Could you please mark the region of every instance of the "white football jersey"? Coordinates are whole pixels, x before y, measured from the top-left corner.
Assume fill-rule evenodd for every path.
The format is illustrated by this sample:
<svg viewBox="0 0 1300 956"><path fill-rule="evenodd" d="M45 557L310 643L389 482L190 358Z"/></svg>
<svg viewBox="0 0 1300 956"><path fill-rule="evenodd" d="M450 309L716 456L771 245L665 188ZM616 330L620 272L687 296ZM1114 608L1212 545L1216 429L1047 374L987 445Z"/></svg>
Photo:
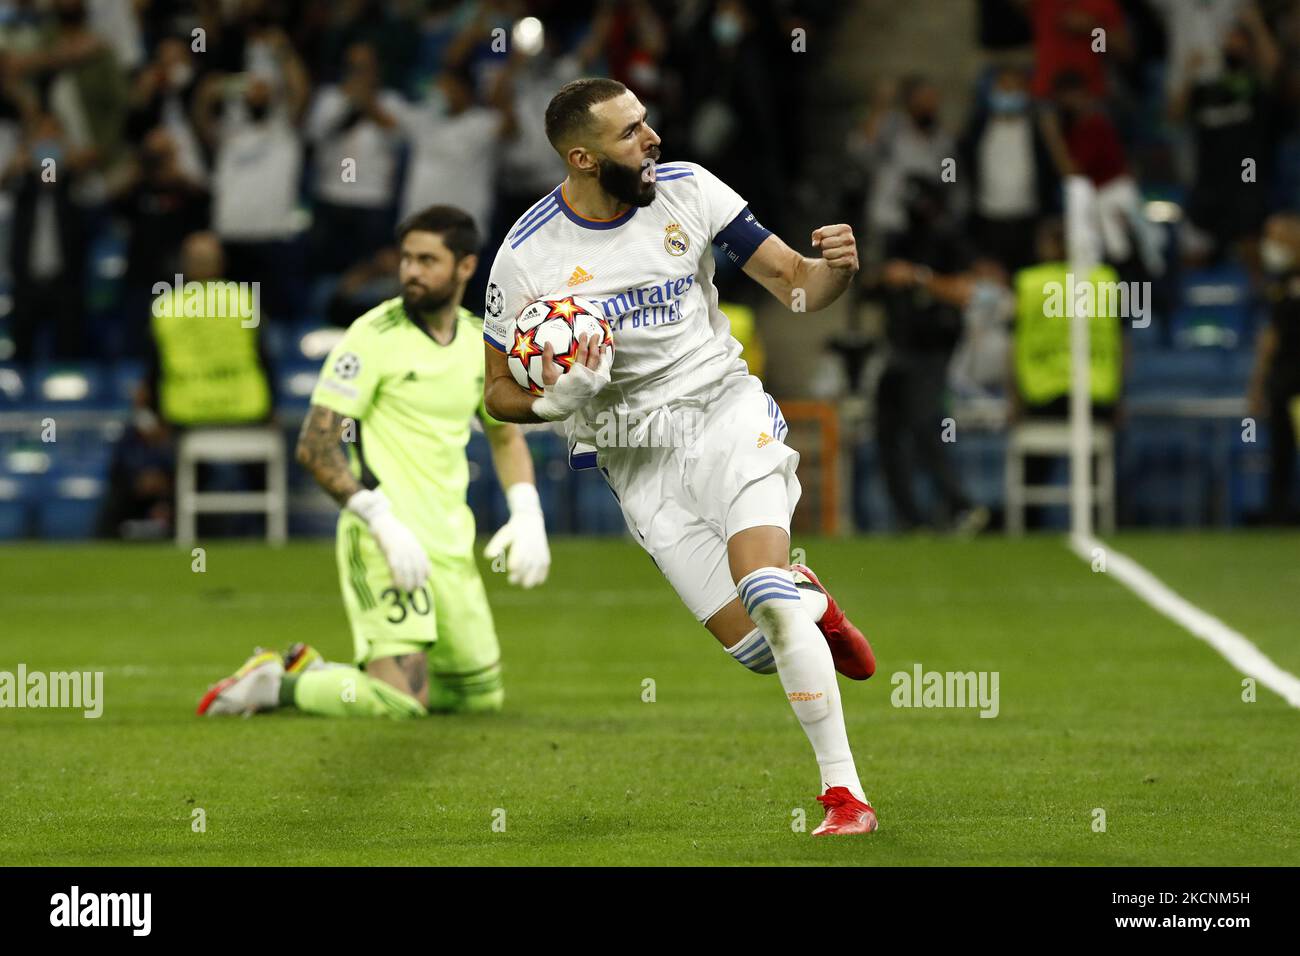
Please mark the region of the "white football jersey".
<svg viewBox="0 0 1300 956"><path fill-rule="evenodd" d="M713 244L741 266L769 233L755 219L737 193L698 164L679 162L656 165L656 199L647 207L633 207L611 220L586 220L570 207L559 185L515 222L497 253L487 289L483 336L489 345L504 352L511 343L514 317L532 300L577 295L597 302L611 325L615 348L610 385L568 423L570 440L591 441L592 425L606 411L638 417L731 376L748 374L739 343L731 336L729 320L720 310L714 284Z"/></svg>

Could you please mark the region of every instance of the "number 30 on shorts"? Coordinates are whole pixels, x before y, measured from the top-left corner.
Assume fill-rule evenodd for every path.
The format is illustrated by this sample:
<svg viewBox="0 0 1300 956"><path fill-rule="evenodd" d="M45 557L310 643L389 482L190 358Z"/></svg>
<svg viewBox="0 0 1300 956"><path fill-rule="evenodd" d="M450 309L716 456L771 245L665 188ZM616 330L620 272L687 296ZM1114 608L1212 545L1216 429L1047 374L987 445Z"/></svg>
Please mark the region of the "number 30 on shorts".
<svg viewBox="0 0 1300 956"><path fill-rule="evenodd" d="M426 616L431 612L431 599L427 587L423 586L413 591L403 592L394 587L390 587L381 592L381 597L391 601L390 613L386 619L389 623L400 624L406 619L408 612L407 607L417 615Z"/></svg>

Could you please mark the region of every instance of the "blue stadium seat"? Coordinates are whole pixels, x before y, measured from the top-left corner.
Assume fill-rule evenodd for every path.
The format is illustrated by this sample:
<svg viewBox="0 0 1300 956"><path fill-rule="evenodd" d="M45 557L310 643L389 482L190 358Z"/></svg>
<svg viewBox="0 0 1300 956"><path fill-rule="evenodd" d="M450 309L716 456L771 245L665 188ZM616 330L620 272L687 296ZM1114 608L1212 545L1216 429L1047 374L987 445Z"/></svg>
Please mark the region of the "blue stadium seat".
<svg viewBox="0 0 1300 956"><path fill-rule="evenodd" d="M28 404L31 390L29 374L24 367L14 364L0 364L0 411L23 409Z"/></svg>
<svg viewBox="0 0 1300 956"><path fill-rule="evenodd" d="M319 363L307 363L299 361L284 361L277 364L275 375L276 380L277 406L295 414L305 413L310 404L310 398L318 377L320 368Z"/></svg>
<svg viewBox="0 0 1300 956"><path fill-rule="evenodd" d="M626 531L627 526L617 500L600 472L595 469L572 472L573 532L581 534L617 534Z"/></svg>
<svg viewBox="0 0 1300 956"><path fill-rule="evenodd" d="M30 403L36 407L50 410L95 408L102 402L107 392L106 386L107 374L104 367L96 363L50 363L36 366L33 370Z"/></svg>
<svg viewBox="0 0 1300 956"><path fill-rule="evenodd" d="M1217 267L1190 271L1182 277L1178 294L1179 305L1172 317L1172 334L1174 343L1182 347L1197 346L1239 347L1248 341L1251 329L1251 312L1253 305L1248 275L1239 265L1225 264Z"/></svg>
<svg viewBox="0 0 1300 956"><path fill-rule="evenodd" d="M61 469L46 476L42 497L36 504L36 533L38 538L67 540L93 537L101 500L104 496L106 483L102 469Z"/></svg>
<svg viewBox="0 0 1300 956"><path fill-rule="evenodd" d="M140 360L122 360L114 365L109 372L105 403L108 407L119 410L129 409L132 405L135 390L145 375L144 362Z"/></svg>
<svg viewBox="0 0 1300 956"><path fill-rule="evenodd" d="M0 469L0 540L12 540L27 537L30 533L30 503L32 496L30 487L32 483L28 475L13 475Z"/></svg>

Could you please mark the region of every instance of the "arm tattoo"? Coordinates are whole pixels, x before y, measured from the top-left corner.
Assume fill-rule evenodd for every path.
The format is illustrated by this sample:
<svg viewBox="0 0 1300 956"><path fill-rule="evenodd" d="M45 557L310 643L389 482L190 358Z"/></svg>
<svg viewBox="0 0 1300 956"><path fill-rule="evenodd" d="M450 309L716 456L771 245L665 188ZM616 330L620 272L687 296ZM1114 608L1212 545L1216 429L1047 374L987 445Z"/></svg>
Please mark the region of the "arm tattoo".
<svg viewBox="0 0 1300 956"><path fill-rule="evenodd" d="M340 505L344 505L351 496L363 487L352 475L347 458L340 446L344 419L339 413L319 405L312 405L300 431L296 451L296 460L311 471L316 480Z"/></svg>

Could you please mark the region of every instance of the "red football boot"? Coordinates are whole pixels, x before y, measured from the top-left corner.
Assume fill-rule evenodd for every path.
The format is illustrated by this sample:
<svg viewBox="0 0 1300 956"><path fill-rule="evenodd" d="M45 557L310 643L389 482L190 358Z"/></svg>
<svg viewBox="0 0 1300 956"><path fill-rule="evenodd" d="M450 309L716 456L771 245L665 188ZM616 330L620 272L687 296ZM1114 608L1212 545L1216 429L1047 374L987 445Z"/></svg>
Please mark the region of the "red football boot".
<svg viewBox="0 0 1300 956"><path fill-rule="evenodd" d="M824 594L827 601L827 610L816 624L822 632L830 648L836 670L851 679L862 680L870 678L875 672L875 658L869 643L860 630L851 623L838 605L810 568L797 564L791 566L791 570L807 579L806 583L802 583L796 578L796 586L812 587Z"/></svg>
<svg viewBox="0 0 1300 956"><path fill-rule="evenodd" d="M843 835L872 833L878 829L878 822L874 808L858 799L846 787L830 787L823 795L816 798L827 809L825 820L814 830L812 835Z"/></svg>

